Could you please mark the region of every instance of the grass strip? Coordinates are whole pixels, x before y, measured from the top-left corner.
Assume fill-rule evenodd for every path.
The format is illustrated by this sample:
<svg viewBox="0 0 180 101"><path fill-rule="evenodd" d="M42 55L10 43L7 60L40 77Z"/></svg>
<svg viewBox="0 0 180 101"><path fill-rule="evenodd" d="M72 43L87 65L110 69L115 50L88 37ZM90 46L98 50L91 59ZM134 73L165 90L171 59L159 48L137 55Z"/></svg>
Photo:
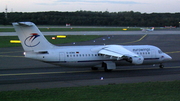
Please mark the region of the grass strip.
<svg viewBox="0 0 180 101"><path fill-rule="evenodd" d="M124 84L120 84L95 86L75 87L58 88L50 89L37 89L33 90L13 91L4 91L0 92L0 99L3 101L180 101L180 81L174 81L170 82L148 82L144 83Z"/></svg>
<svg viewBox="0 0 180 101"><path fill-rule="evenodd" d="M67 37L63 39L64 38L58 38L54 40L52 40L52 37L57 37L55 36L45 36L48 41L53 44L61 44L65 43L78 42L86 41L95 39L103 36L97 35L67 35ZM0 39L0 48L9 47L14 47L21 46L21 44L19 43L10 43L10 40L19 40L17 36L1 36Z"/></svg>
<svg viewBox="0 0 180 101"><path fill-rule="evenodd" d="M13 28L0 28L0 32L15 32L15 29Z"/></svg>
<svg viewBox="0 0 180 101"><path fill-rule="evenodd" d="M124 28L75 28L71 27L73 28L40 28L40 30L44 32L51 31L125 31L122 29L126 29ZM138 29L136 28L125 28L129 31L140 30L138 27Z"/></svg>
<svg viewBox="0 0 180 101"><path fill-rule="evenodd" d="M140 28L77 28L69 27L67 28L40 28L39 27L40 31L44 32L53 31L126 31L124 30L122 29L127 29L127 31L135 31L139 30L140 32ZM14 28L0 28L0 32L15 32Z"/></svg>

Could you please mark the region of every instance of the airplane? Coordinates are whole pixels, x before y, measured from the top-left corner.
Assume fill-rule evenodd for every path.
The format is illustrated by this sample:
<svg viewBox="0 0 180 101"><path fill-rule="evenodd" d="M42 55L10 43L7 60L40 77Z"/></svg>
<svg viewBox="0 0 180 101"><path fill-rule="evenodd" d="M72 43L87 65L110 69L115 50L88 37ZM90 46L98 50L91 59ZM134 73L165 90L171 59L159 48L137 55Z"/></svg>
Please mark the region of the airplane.
<svg viewBox="0 0 180 101"><path fill-rule="evenodd" d="M74 67L91 67L92 70L98 70L99 67L103 67L104 71L108 72L113 70L117 68L117 66L128 65L139 65L156 64L160 64L159 67L162 68L164 67L163 63L171 60L173 58L167 54L161 51L161 49L155 46L149 45L100 45L78 46L57 46L50 43L44 36L33 22L14 22L12 24L21 42L24 52L25 57L41 61L47 63L49 63L61 66Z"/></svg>
<svg viewBox="0 0 180 101"><path fill-rule="evenodd" d="M150 28L152 29L146 28L141 28L143 32L153 32L154 31L154 27Z"/></svg>

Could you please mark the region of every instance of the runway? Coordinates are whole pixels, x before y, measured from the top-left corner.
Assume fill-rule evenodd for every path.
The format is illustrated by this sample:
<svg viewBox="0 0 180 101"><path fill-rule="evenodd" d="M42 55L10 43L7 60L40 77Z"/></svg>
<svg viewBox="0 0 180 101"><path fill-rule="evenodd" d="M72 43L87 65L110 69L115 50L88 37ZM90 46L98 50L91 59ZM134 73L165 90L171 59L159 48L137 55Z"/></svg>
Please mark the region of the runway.
<svg viewBox="0 0 180 101"><path fill-rule="evenodd" d="M20 47L10 48L0 48L0 62L1 60L0 68L0 91L14 90L18 90L33 89L64 87L77 86L102 85L114 84L123 83L135 83L139 82L158 81L163 81L180 80L180 61L179 56L180 58L180 35L172 32L169 32L173 34L168 34L164 35L160 34L151 34L143 33L145 34L127 35L112 35L109 31L109 35L105 35L104 37L96 39L91 41L83 42L78 42L74 45L88 45L111 44L134 45L141 45L145 44L154 45L160 48L165 52L169 54L173 59L172 61L164 64L166 68L162 69L158 69L158 65L152 66L154 65L132 66L126 66L118 67L118 69L113 71L109 73L104 72L102 67L97 71L93 71L89 68L69 68L56 66L29 59L24 58L22 54L24 50ZM71 42L66 44L60 44L63 45L73 45Z"/></svg>

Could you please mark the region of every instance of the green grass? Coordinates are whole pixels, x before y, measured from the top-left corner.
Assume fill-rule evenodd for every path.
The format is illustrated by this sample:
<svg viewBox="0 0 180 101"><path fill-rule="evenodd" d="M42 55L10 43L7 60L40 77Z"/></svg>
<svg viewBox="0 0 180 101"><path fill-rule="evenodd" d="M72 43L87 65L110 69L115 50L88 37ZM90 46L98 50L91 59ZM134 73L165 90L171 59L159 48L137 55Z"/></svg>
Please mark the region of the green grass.
<svg viewBox="0 0 180 101"><path fill-rule="evenodd" d="M180 101L180 81L173 81L171 82L150 82L144 83L124 84L120 84L99 86L95 86L75 87L57 88L51 89L37 89L33 90L13 91L4 91L0 92L0 99L3 101Z"/></svg>
<svg viewBox="0 0 180 101"><path fill-rule="evenodd" d="M0 28L0 32L15 32L14 28Z"/></svg>
<svg viewBox="0 0 180 101"><path fill-rule="evenodd" d="M68 28L40 28L39 27L40 31L44 32L53 31L123 31L124 28L75 28L71 27L73 28L70 27ZM0 32L15 32L14 28L0 28ZM128 31L133 31L140 30L140 28L127 28Z"/></svg>
<svg viewBox="0 0 180 101"><path fill-rule="evenodd" d="M101 37L103 36L97 35L68 35L67 37L63 39L64 38L58 38L55 40L50 39L53 37L57 37L55 36L45 36L47 39L48 40L51 42L49 43L56 44L68 43L73 42L79 42L91 40ZM1 43L0 41L0 48L7 47L14 47L21 46L21 44L19 43L10 43L10 40L19 40L17 36L1 36L0 39Z"/></svg>
<svg viewBox="0 0 180 101"><path fill-rule="evenodd" d="M18 43L14 44L16 43L10 43L10 40L19 40L17 36L1 36L0 39L0 48L7 47L14 47L22 45Z"/></svg>
<svg viewBox="0 0 180 101"><path fill-rule="evenodd" d="M75 28L71 27L73 28L48 28L50 29L44 28L40 28L40 30L44 32L51 31L123 31L124 28ZM128 28L128 31L141 30L138 28Z"/></svg>

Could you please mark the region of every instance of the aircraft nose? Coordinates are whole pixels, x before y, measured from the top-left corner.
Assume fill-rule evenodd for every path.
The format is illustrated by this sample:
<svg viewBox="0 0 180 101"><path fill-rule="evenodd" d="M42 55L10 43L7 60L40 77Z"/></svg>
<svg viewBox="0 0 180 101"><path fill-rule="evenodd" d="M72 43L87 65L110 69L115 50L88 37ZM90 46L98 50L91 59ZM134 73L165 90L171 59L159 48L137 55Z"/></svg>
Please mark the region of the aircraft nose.
<svg viewBox="0 0 180 101"><path fill-rule="evenodd" d="M168 61L172 60L172 57L167 54L165 54L164 57L164 61Z"/></svg>

